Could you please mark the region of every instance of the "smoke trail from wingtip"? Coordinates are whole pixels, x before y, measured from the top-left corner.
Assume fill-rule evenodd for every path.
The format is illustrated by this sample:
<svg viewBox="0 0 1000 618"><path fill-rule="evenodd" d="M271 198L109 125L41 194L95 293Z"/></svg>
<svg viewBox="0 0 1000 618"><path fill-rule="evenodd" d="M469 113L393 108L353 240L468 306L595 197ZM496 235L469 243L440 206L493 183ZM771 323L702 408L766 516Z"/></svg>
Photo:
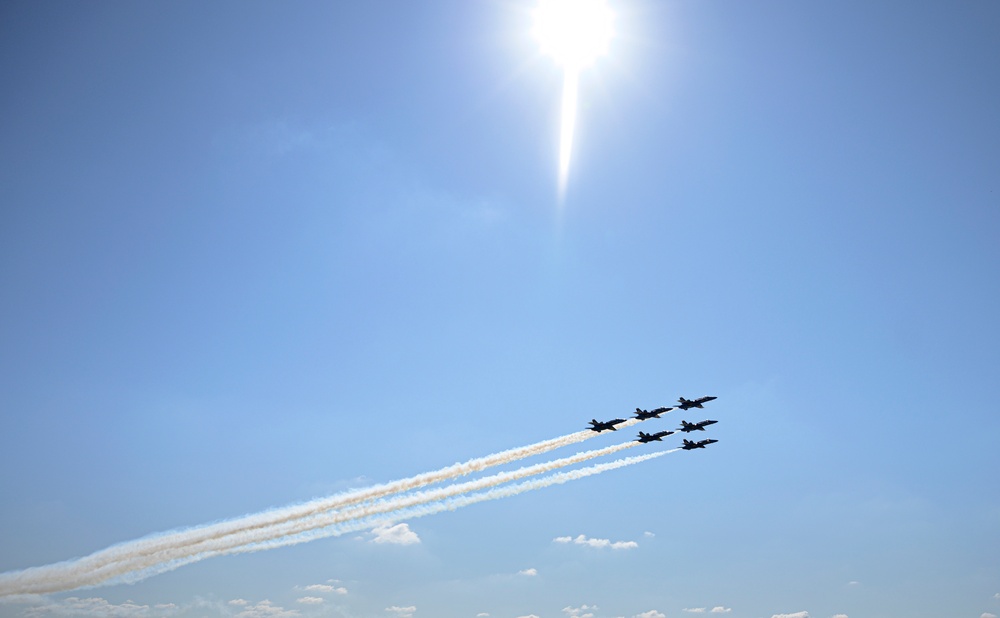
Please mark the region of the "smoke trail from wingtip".
<svg viewBox="0 0 1000 618"><path fill-rule="evenodd" d="M209 557L239 553L249 553L303 543L319 539L367 530L378 526L421 517L460 508L481 502L514 496L525 492L588 477L611 470L639 463L681 450L676 448L643 455L624 458L611 462L599 464L576 470L554 474L544 478L523 482L479 493L467 494L407 507L400 507L384 514L369 513L345 522L331 523L311 529L273 539L248 544L226 550L219 550L181 560L165 569L158 567L153 570L138 573L136 577L121 580L129 583ZM617 446L625 448L638 443L632 442Z"/></svg>
<svg viewBox="0 0 1000 618"><path fill-rule="evenodd" d="M437 489L410 493L366 503L344 510L330 511L242 534L229 536L160 552L153 556L141 556L106 567L90 577L105 580L121 576L122 581L131 583L212 556L239 552L241 547L256 545L274 540L303 534L316 529L324 528L348 521L368 518L447 499L460 495L493 487L615 453L636 446L638 442L627 442L513 470L462 483L457 483ZM128 575L138 570L139 575Z"/></svg>
<svg viewBox="0 0 1000 618"><path fill-rule="evenodd" d="M598 433L584 430L563 436L477 458L411 477L278 509L274 509L212 524L179 530L118 544L84 557L40 567L33 567L19 571L0 574L0 597L20 592L49 593L99 584L88 578L68 587L43 585L43 580L55 580L78 579L81 574L97 572L122 561L131 561L141 555L153 556L173 548L249 532L318 514L333 509L338 509L467 475L500 465L541 454L595 437ZM634 419L620 426L629 426Z"/></svg>
<svg viewBox="0 0 1000 618"><path fill-rule="evenodd" d="M176 553L178 549L232 536L236 541L225 546L243 543L241 535L308 518L324 512L392 495L546 452L596 436L595 432L585 430L554 439L505 451L397 481L284 508L217 523L123 543L82 558L0 575L0 597L14 594L55 592L96 585L115 575L95 576L104 573L121 574L135 569L123 567L141 562L163 563L164 553ZM621 427L628 427L639 421L629 418Z"/></svg>

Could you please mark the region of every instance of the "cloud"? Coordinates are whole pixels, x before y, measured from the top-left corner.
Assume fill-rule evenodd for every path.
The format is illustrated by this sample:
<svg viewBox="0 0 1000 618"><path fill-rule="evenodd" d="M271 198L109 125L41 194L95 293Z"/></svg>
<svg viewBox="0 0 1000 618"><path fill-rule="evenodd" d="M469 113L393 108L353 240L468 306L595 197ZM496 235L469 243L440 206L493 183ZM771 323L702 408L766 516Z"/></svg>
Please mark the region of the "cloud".
<svg viewBox="0 0 1000 618"><path fill-rule="evenodd" d="M393 613L399 618L412 618L413 614L417 608L414 606L402 607L396 606L392 606L385 609L385 611Z"/></svg>
<svg viewBox="0 0 1000 618"><path fill-rule="evenodd" d="M244 609L236 615L236 618L292 618L300 615L299 610L289 610L280 606L274 605L270 600L264 600L256 604L250 604L243 600L243 605ZM234 604L231 600L230 604Z"/></svg>
<svg viewBox="0 0 1000 618"><path fill-rule="evenodd" d="M248 605L248 601L245 600L241 598L237 599L233 599L228 602L229 605L238 606L244 606Z"/></svg>
<svg viewBox="0 0 1000 618"><path fill-rule="evenodd" d="M308 596L306 597L302 597L296 600L297 603L311 605L316 605L324 603L324 598Z"/></svg>
<svg viewBox="0 0 1000 618"><path fill-rule="evenodd" d="M684 608L682 611L690 613L697 613L699 614L707 612L707 608L703 607L699 608Z"/></svg>
<svg viewBox="0 0 1000 618"><path fill-rule="evenodd" d="M39 594L13 594L11 595L0 596L0 605L7 604L37 604L45 602L49 599L43 595Z"/></svg>
<svg viewBox="0 0 1000 618"><path fill-rule="evenodd" d="M597 606L589 606L585 604L578 608L574 608L569 606L565 607L561 611L567 614L568 617L573 618L593 618L594 615L592 610L598 609Z"/></svg>
<svg viewBox="0 0 1000 618"><path fill-rule="evenodd" d="M833 618L847 618L849 617L845 614L837 614L832 617Z"/></svg>
<svg viewBox="0 0 1000 618"><path fill-rule="evenodd" d="M808 611L801 611L789 614L776 614L772 615L772 618L810 618Z"/></svg>
<svg viewBox="0 0 1000 618"><path fill-rule="evenodd" d="M518 575L520 575L532 577L537 576L537 570L534 568L529 568L518 572Z"/></svg>
<svg viewBox="0 0 1000 618"><path fill-rule="evenodd" d="M490 614L485 612L481 612L476 615L476 618L485 618L490 616Z"/></svg>
<svg viewBox="0 0 1000 618"><path fill-rule="evenodd" d="M1000 600L1000 593L997 593L993 595L994 600L995 599Z"/></svg>
<svg viewBox="0 0 1000 618"><path fill-rule="evenodd" d="M648 531L646 531L643 533L645 537L650 538L652 538L656 536L655 533Z"/></svg>
<svg viewBox="0 0 1000 618"><path fill-rule="evenodd" d="M539 618L539 617L533 614L531 614L529 615L516 617L519 618Z"/></svg>
<svg viewBox="0 0 1000 618"><path fill-rule="evenodd" d="M986 612L982 613L984 614L981 614L980 618L996 618L998 617L994 614Z"/></svg>
<svg viewBox="0 0 1000 618"><path fill-rule="evenodd" d="M77 597L69 597L62 600L43 599L41 604L23 610L22 615L29 618L33 618L45 616L85 616L123 618L139 617L148 618L156 616L170 616L176 613L178 608L174 603L160 604L153 607L138 604L130 599L120 604L113 604L105 599L98 597L81 598Z"/></svg>
<svg viewBox="0 0 1000 618"><path fill-rule="evenodd" d="M731 608L727 608L722 606L716 606L711 609L711 613L729 613L733 610Z"/></svg>
<svg viewBox="0 0 1000 618"><path fill-rule="evenodd" d="M371 531L374 536L372 541L376 543L383 543L403 545L419 544L421 542L419 536L409 528L407 523L401 523L393 526L378 526Z"/></svg>
<svg viewBox="0 0 1000 618"><path fill-rule="evenodd" d="M860 582L856 581L851 581L847 583L847 586L854 587L859 586L862 584Z"/></svg>
<svg viewBox="0 0 1000 618"><path fill-rule="evenodd" d="M612 542L608 539L589 538L582 534L574 538L569 536L557 537L553 539L553 542L565 544L571 543L581 545L597 548L610 548L614 550L638 548L638 544L633 541L620 541Z"/></svg>
<svg viewBox="0 0 1000 618"><path fill-rule="evenodd" d="M315 584L302 587L298 586L294 589L308 592L321 593L325 594L328 593L333 593L343 595L347 594L347 589L342 586L336 586L328 584ZM330 580L334 582L337 580Z"/></svg>
<svg viewBox="0 0 1000 618"><path fill-rule="evenodd" d="M649 611L638 614L632 618L666 618L665 614L662 613L656 610L649 610Z"/></svg>

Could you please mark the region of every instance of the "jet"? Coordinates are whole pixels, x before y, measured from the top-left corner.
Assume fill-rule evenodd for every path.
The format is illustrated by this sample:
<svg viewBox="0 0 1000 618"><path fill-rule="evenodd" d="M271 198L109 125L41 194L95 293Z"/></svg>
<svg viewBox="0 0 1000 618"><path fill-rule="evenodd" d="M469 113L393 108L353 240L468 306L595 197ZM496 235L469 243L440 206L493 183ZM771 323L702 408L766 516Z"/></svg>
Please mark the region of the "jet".
<svg viewBox="0 0 1000 618"><path fill-rule="evenodd" d="M694 423L690 423L686 421L682 420L682 426L679 430L686 433L697 430L704 431L706 426L717 423L719 421L713 420L705 420L700 422Z"/></svg>
<svg viewBox="0 0 1000 618"><path fill-rule="evenodd" d="M689 441L691 440L684 439L682 449L686 450L690 450L702 448L703 449L706 445L718 442L718 440L712 439L708 439L695 442Z"/></svg>
<svg viewBox="0 0 1000 618"><path fill-rule="evenodd" d="M616 431L615 425L625 422L625 419L614 419L604 422L600 422L595 419L590 421L591 427L587 428L598 433L605 430L609 430Z"/></svg>
<svg viewBox="0 0 1000 618"><path fill-rule="evenodd" d="M682 397L678 399L679 403L678 408L682 410L687 410L694 407L703 408L703 404L711 401L717 399L717 397L711 396L704 396L706 397L701 397L694 400L688 400Z"/></svg>
<svg viewBox="0 0 1000 618"><path fill-rule="evenodd" d="M641 431L640 430L637 441L641 443L647 443L653 441L661 441L662 437L668 436L674 433L673 431L664 431L658 432L654 434L648 434Z"/></svg>
<svg viewBox="0 0 1000 618"><path fill-rule="evenodd" d="M648 411L636 407L635 418L639 420L645 420L651 418L659 418L660 414L668 412L675 408L669 407L663 407Z"/></svg>

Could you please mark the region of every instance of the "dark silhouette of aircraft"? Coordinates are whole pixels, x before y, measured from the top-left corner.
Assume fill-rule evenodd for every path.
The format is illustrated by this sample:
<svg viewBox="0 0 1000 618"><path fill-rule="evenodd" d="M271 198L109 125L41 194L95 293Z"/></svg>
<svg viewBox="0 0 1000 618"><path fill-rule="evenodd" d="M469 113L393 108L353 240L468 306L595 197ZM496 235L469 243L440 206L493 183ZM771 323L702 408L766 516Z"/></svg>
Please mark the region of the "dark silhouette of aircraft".
<svg viewBox="0 0 1000 618"><path fill-rule="evenodd" d="M682 420L682 426L679 430L686 433L697 430L704 431L706 426L717 423L719 421L713 420L705 420L700 422L694 423L690 423L686 421Z"/></svg>
<svg viewBox="0 0 1000 618"><path fill-rule="evenodd" d="M648 434L641 431L640 430L637 441L641 443L647 443L653 441L661 441L662 437L668 436L674 433L673 431L664 431L658 432L654 434Z"/></svg>
<svg viewBox="0 0 1000 618"><path fill-rule="evenodd" d="M695 442L689 441L691 440L684 439L682 449L686 450L690 450L702 448L702 449L706 447L706 445L718 442L718 440L712 439L708 439Z"/></svg>
<svg viewBox="0 0 1000 618"><path fill-rule="evenodd" d="M600 422L594 419L590 421L591 425L588 429L596 432L600 432L606 430L616 431L615 425L625 422L625 419L614 419L604 422Z"/></svg>
<svg viewBox="0 0 1000 618"><path fill-rule="evenodd" d="M671 407L661 407L656 409L649 411L636 408L635 418L639 420L645 420L651 418L659 418L660 415L674 409Z"/></svg>
<svg viewBox="0 0 1000 618"><path fill-rule="evenodd" d="M682 397L678 399L679 403L678 408L682 410L687 410L694 407L703 408L703 404L711 401L717 399L717 397L711 396L704 396L706 397L701 397L694 400L688 400Z"/></svg>

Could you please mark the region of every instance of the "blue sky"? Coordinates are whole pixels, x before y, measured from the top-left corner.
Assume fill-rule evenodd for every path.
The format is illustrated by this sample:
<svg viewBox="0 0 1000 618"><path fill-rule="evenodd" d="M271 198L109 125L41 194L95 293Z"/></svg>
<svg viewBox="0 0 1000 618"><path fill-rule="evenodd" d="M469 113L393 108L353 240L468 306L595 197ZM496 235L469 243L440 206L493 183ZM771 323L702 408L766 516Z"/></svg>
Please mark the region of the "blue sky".
<svg viewBox="0 0 1000 618"><path fill-rule="evenodd" d="M578 128L565 201L556 196L561 72L531 38L531 1L390 3L4 3L0 24L0 572L72 559L156 532L195 526L397 479L578 431L592 418L605 419L699 395L719 396L702 414L674 412L641 428L674 430L681 420L719 419L706 435L721 442L560 485L404 522L406 527L350 534L262 552L213 558L138 582L0 602L0 616L224 616L654 618L719 614L730 618L993 617L1000 614L1000 449L995 387L1000 368L1000 67L1000 9L995 2L619 2L610 52L581 75ZM529 464L633 439L631 428L523 462ZM673 437L628 455L674 448Z"/></svg>

